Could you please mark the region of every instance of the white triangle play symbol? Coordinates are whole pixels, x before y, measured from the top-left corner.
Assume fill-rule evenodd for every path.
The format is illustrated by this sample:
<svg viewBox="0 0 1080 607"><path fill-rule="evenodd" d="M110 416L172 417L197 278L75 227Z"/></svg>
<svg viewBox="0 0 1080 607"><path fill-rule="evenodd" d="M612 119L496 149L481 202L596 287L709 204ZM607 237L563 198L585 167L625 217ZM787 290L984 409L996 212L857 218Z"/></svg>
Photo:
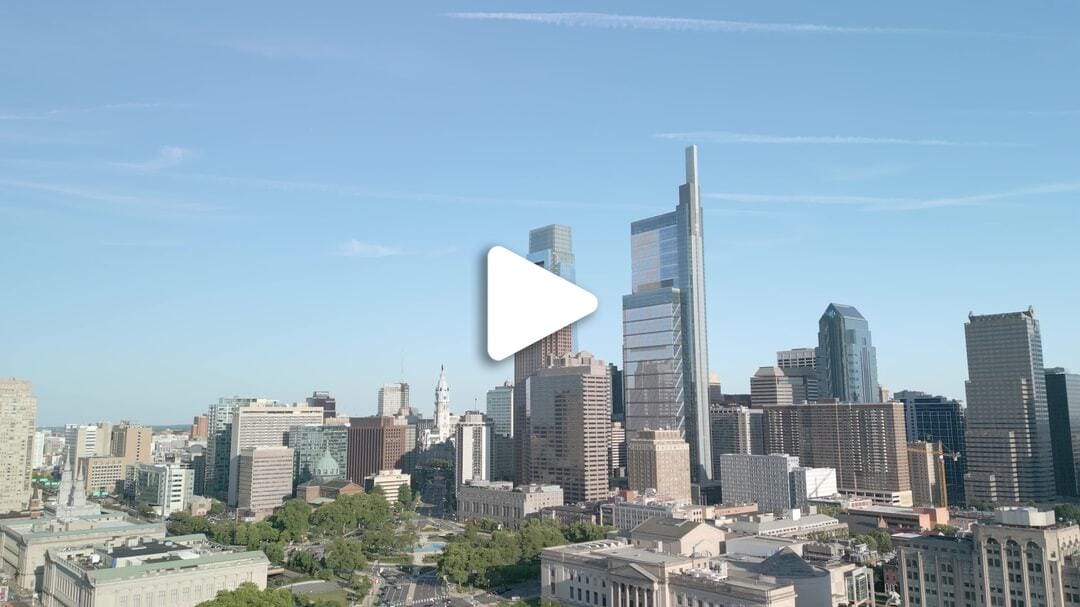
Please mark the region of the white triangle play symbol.
<svg viewBox="0 0 1080 607"><path fill-rule="evenodd" d="M501 360L553 333L589 315L597 309L598 301L595 295L518 255L503 247L494 246L487 253L487 347L489 356L496 361Z"/></svg>

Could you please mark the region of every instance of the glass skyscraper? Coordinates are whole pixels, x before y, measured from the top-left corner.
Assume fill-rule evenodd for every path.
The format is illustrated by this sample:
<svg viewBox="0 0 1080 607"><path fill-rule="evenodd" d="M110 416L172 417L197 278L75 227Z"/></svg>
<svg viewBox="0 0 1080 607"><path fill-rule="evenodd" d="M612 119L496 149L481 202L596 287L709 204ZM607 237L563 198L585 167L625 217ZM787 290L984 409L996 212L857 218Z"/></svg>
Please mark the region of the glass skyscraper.
<svg viewBox="0 0 1080 607"><path fill-rule="evenodd" d="M881 402L877 378L876 350L873 346L868 322L856 308L831 302L819 321L819 342L816 359L818 374L818 390L821 398L833 398L843 402L866 403Z"/></svg>
<svg viewBox="0 0 1080 607"><path fill-rule="evenodd" d="M624 359L623 374L625 418L628 442L642 429L678 429L690 445L692 476L696 483L712 478L712 463L710 442L702 219L697 171L697 151L695 145L686 148L686 183L679 187L679 202L675 211L633 222L631 228L632 293L623 297Z"/></svg>
<svg viewBox="0 0 1080 607"><path fill-rule="evenodd" d="M964 411L959 401L918 391L903 390L893 394L893 399L904 403L906 433L908 442L923 441L935 443L940 441L944 456L943 464L947 489L948 504L957 506L966 504L964 481L967 466L964 419Z"/></svg>
<svg viewBox="0 0 1080 607"><path fill-rule="evenodd" d="M1045 374L1047 400L1049 411L1056 490L1060 496L1075 497L1080 496L1078 489L1080 482L1080 374L1069 373L1062 367L1046 369Z"/></svg>

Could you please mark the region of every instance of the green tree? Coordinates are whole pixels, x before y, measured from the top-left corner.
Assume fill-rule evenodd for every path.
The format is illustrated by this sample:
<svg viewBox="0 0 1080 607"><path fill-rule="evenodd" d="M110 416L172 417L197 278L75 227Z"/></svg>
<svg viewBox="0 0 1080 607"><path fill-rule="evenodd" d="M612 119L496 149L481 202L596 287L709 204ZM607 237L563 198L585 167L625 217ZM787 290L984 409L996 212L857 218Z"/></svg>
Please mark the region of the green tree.
<svg viewBox="0 0 1080 607"><path fill-rule="evenodd" d="M362 568L366 565L366 559L362 546L357 543L348 541L342 538L337 538L328 546L324 558L324 564L329 568L340 573L349 573Z"/></svg>
<svg viewBox="0 0 1080 607"><path fill-rule="evenodd" d="M199 607L294 607L294 600L290 592L284 589L275 589L259 590L255 583L245 582L232 591L221 590L214 599L201 603Z"/></svg>
<svg viewBox="0 0 1080 607"><path fill-rule="evenodd" d="M210 515L219 515L225 512L225 504L217 499L212 499L209 511Z"/></svg>
<svg viewBox="0 0 1080 607"><path fill-rule="evenodd" d="M273 526L285 534L288 539L301 540L309 531L312 508L303 499L290 499L271 517Z"/></svg>
<svg viewBox="0 0 1080 607"><path fill-rule="evenodd" d="M357 573L353 573L350 578L349 583L350 588L357 592L362 599L370 593L372 586L371 578L366 575Z"/></svg>
<svg viewBox="0 0 1080 607"><path fill-rule="evenodd" d="M573 543L595 541L607 537L608 533L614 529L613 527L597 525L588 521L577 521L564 528L563 532L568 542Z"/></svg>
<svg viewBox="0 0 1080 607"><path fill-rule="evenodd" d="M1054 508L1056 518L1060 521L1065 521L1080 522L1080 506L1073 504L1060 504Z"/></svg>
<svg viewBox="0 0 1080 607"><path fill-rule="evenodd" d="M949 537L954 537L958 534L959 530L957 527L951 525L943 524L939 524L935 526L935 531Z"/></svg>
<svg viewBox="0 0 1080 607"><path fill-rule="evenodd" d="M221 520L212 524L210 528L210 536L212 540L220 544L230 545L234 543L234 537L236 528L236 524L230 520Z"/></svg>
<svg viewBox="0 0 1080 607"><path fill-rule="evenodd" d="M270 562L276 565L282 564L285 558L284 543L280 541L276 542L267 542L262 545L262 549Z"/></svg>
<svg viewBox="0 0 1080 607"><path fill-rule="evenodd" d="M309 552L300 550L293 553L289 561L289 568L298 571L309 574L314 574L322 568L317 558Z"/></svg>

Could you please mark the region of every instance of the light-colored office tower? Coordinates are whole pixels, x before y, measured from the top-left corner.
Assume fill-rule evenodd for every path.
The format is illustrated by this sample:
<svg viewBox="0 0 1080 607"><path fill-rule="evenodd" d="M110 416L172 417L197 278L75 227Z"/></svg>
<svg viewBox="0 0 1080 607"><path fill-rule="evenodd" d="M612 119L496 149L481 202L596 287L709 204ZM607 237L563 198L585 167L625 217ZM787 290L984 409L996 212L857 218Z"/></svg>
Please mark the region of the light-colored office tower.
<svg viewBox="0 0 1080 607"><path fill-rule="evenodd" d="M126 478L128 466L122 457L107 456L109 457L89 457L79 461L85 481L85 493L89 495L104 493L114 495L123 491Z"/></svg>
<svg viewBox="0 0 1080 607"><path fill-rule="evenodd" d="M294 450L294 482L298 485L313 479L315 466L327 452L334 459L343 477L347 463L348 426L309 424L290 428L287 433L286 445Z"/></svg>
<svg viewBox="0 0 1080 607"><path fill-rule="evenodd" d="M1047 368L1045 372L1056 488L1059 496L1080 497L1080 374L1070 373L1062 367ZM949 491L953 491L950 482Z"/></svg>
<svg viewBox="0 0 1080 607"><path fill-rule="evenodd" d="M478 481L459 487L457 497L457 520L461 522L482 519L492 519L508 527L517 527L530 518L536 518L542 508L564 505L564 491L559 485L539 485L515 486L510 482L490 482Z"/></svg>
<svg viewBox="0 0 1080 607"><path fill-rule="evenodd" d="M663 430L641 429L636 436L628 441L628 483L631 490L642 492L653 488L658 495L690 504L692 498L690 484L690 447L678 430Z"/></svg>
<svg viewBox="0 0 1080 607"><path fill-rule="evenodd" d="M881 402L877 376L876 350L873 346L868 322L855 307L831 302L819 320L819 343L816 360L818 375L820 399L832 398L844 402Z"/></svg>
<svg viewBox="0 0 1080 607"><path fill-rule="evenodd" d="M374 416L370 417L351 417L348 432L347 463L346 471L348 480L361 485L367 476L374 474L381 470L401 468L403 459L412 447L407 440L408 426L404 419L399 417L391 418Z"/></svg>
<svg viewBox="0 0 1080 607"><path fill-rule="evenodd" d="M608 454L610 474L615 477L622 478L626 476L627 458L627 453L626 436L625 429L621 421L612 421L609 439L609 445Z"/></svg>
<svg viewBox="0 0 1080 607"><path fill-rule="evenodd" d="M815 348L811 347L801 347L777 352L777 366L784 370L791 369L803 368L816 369L816 364L817 352Z"/></svg>
<svg viewBox="0 0 1080 607"><path fill-rule="evenodd" d="M784 373L792 387L793 403L814 402L820 399L817 374L816 353L816 348L796 348L777 352L777 365Z"/></svg>
<svg viewBox="0 0 1080 607"><path fill-rule="evenodd" d="M455 488L467 482L482 480L491 480L492 428L490 423L483 414L477 411L471 411L464 414L456 429L455 452Z"/></svg>
<svg viewBox="0 0 1080 607"><path fill-rule="evenodd" d="M0 514L15 511L23 511L28 507L32 492L31 484L33 448L37 408L37 399L33 394L29 381L12 378L0 379L0 426Z"/></svg>
<svg viewBox="0 0 1080 607"><path fill-rule="evenodd" d="M840 493L870 497L879 503L911 506L911 491L903 406L900 402L878 403L841 403L831 401L812 404L779 405L765 407L766 452L797 455L804 466L835 469Z"/></svg>
<svg viewBox="0 0 1080 607"><path fill-rule="evenodd" d="M515 476L516 484L525 485L530 483L530 466L528 425L529 421L525 392L527 378L545 367L549 358L563 356L573 351L575 342L573 325L569 325L522 349L514 355L514 374L513 417L512 422L517 470ZM563 225L549 225L530 230L528 259L541 267L571 282L576 280L571 227Z"/></svg>
<svg viewBox="0 0 1080 607"><path fill-rule="evenodd" d="M1050 501L1055 493L1048 408L1040 329L1033 308L1020 312L985 315L970 314L965 330L969 379L967 383L966 437L967 457L966 496L968 503L989 502L1000 505L1013 505L1031 502L1040 503Z"/></svg>
<svg viewBox="0 0 1080 607"><path fill-rule="evenodd" d="M151 427L139 425L127 421L123 421L111 429L112 440L111 456L122 458L127 465L134 465L138 463L154 463L152 445L153 433Z"/></svg>
<svg viewBox="0 0 1080 607"><path fill-rule="evenodd" d="M151 508L156 515L165 518L186 508L192 497L193 471L176 463L154 464L138 463L134 465L133 492L136 503Z"/></svg>
<svg viewBox="0 0 1080 607"><path fill-rule="evenodd" d="M377 489L381 491L388 502L393 504L399 501L400 494L402 486L409 486L411 482L411 475L399 469L391 469L387 470L381 470L377 473L364 478L363 487L365 491L370 492Z"/></svg>
<svg viewBox="0 0 1080 607"><path fill-rule="evenodd" d="M513 404L514 388L512 381L508 380L501 386L497 386L487 391L486 396L486 407L487 417L493 422L493 431L497 434L503 436L513 436L514 428L514 408Z"/></svg>
<svg viewBox="0 0 1080 607"><path fill-rule="evenodd" d="M241 583L250 582L260 589L265 589L269 562L262 551L233 552L225 549L200 535L170 537L168 541L140 538L118 546L107 546L103 544L51 551L44 566L42 604L51 607L82 607L145 606L193 607L213 599L218 592L236 589Z"/></svg>
<svg viewBox="0 0 1080 607"><path fill-rule="evenodd" d="M45 433L41 431L35 431L32 444L31 467L36 470L44 466L45 459Z"/></svg>
<svg viewBox="0 0 1080 607"><path fill-rule="evenodd" d="M675 211L631 223L632 293L623 297L625 424L628 438L646 428L668 428L678 430L689 443L693 480L698 483L713 477L709 427L709 391L702 224L696 147L690 146L686 151L686 183L679 187L679 203Z"/></svg>
<svg viewBox="0 0 1080 607"><path fill-rule="evenodd" d="M830 468L815 468L799 467L799 457L781 454L761 455L725 454L720 457L720 476L722 497L725 503L738 504L757 503L759 511L765 513L781 513L794 509L806 508L810 499L832 496L837 493L835 470Z"/></svg>
<svg viewBox="0 0 1080 607"><path fill-rule="evenodd" d="M916 441L908 444L908 453L913 505L918 506L942 506L940 481L938 477L938 468L937 461L940 450L940 444L922 441Z"/></svg>
<svg viewBox="0 0 1080 607"><path fill-rule="evenodd" d="M1053 511L1040 512L1032 508L998 510L993 521L971 524L971 533L957 537L948 537L943 535L906 533L893 536L898 568L897 587L903 606L933 606L980 607L984 605L1016 605L1048 607L1066 607L1080 604L1077 590L1080 586L1080 528L1075 524L1056 521Z"/></svg>
<svg viewBox="0 0 1080 607"><path fill-rule="evenodd" d="M761 367L750 380L751 392L751 402L753 407L758 408L768 405L782 405L795 403L792 384L779 367Z"/></svg>
<svg viewBox="0 0 1080 607"><path fill-rule="evenodd" d="M111 425L106 422L95 424L69 424L65 426L65 442L67 459L74 464L87 457L104 456L110 455L110 438L104 435L104 430L111 429Z"/></svg>
<svg viewBox="0 0 1080 607"><path fill-rule="evenodd" d="M560 357L550 356L546 367L528 378L525 392L530 419L528 427L529 436L530 478L538 484L557 484L562 486L567 504L597 500L608 494L608 450L611 410L610 380L607 365L586 351Z"/></svg>
<svg viewBox="0 0 1080 607"><path fill-rule="evenodd" d="M242 447L236 459L236 508L244 516L263 518L271 513L293 494L293 453L290 448L282 446Z"/></svg>
<svg viewBox="0 0 1080 607"><path fill-rule="evenodd" d="M412 414L409 395L409 384L404 381L400 382L384 384L378 391L378 416L391 417L398 415L402 415L407 416Z"/></svg>
<svg viewBox="0 0 1080 607"><path fill-rule="evenodd" d="M189 438L194 441L206 440L208 436L209 420L207 415L195 415L193 421L189 434Z"/></svg>
<svg viewBox="0 0 1080 607"><path fill-rule="evenodd" d="M257 404L249 404L237 408L234 415L231 429L230 452L230 473L228 505L238 506L238 483L233 480L239 461L240 454L243 449L251 447L284 447L287 443L288 432L291 427L323 423L323 408L305 405ZM288 477L292 479L292 465Z"/></svg>
<svg viewBox="0 0 1080 607"><path fill-rule="evenodd" d="M217 403L211 404L208 409L208 436L206 458L205 492L210 495L224 499L228 494L230 467L230 450L233 416L239 407L249 405L269 405L277 402L268 399L243 397L233 397L229 398L220 398Z"/></svg>

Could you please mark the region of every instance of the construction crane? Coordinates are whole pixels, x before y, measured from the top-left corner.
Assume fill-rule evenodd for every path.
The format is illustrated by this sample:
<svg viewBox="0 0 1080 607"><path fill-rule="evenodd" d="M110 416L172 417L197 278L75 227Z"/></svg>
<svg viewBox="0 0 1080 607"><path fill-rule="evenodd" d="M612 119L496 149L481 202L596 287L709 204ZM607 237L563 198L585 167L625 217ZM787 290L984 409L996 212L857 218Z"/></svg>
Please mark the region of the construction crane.
<svg viewBox="0 0 1080 607"><path fill-rule="evenodd" d="M960 460L961 454L955 452L945 451L941 441L936 441L931 443L931 453L934 458L937 478L939 479L939 488L941 506L945 508L949 507L947 492L947 484L944 465L945 458L950 458L953 462ZM906 449L910 453L926 453L925 449L920 448L909 444Z"/></svg>

